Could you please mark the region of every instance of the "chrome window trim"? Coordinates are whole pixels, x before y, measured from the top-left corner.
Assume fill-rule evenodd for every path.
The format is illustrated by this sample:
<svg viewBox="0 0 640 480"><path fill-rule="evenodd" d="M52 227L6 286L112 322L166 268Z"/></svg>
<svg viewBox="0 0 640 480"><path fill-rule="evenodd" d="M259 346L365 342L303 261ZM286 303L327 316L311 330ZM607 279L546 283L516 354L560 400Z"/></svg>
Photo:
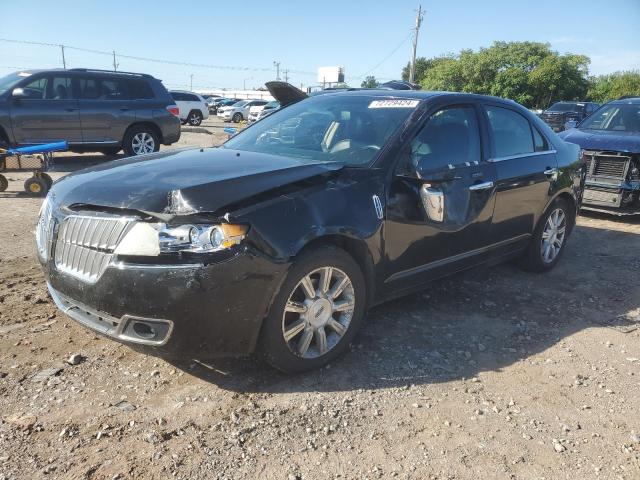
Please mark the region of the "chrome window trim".
<svg viewBox="0 0 640 480"><path fill-rule="evenodd" d="M205 264L201 263L175 264L151 264L131 263L127 263L120 261L113 262L106 268L115 268L121 270L151 269L160 270L185 269L194 269L203 268Z"/></svg>
<svg viewBox="0 0 640 480"><path fill-rule="evenodd" d="M558 152L555 150L546 150L544 151L527 153L525 154L521 154L502 157L497 157L488 159L487 162L494 163L509 160L529 157L541 155L545 155L554 154Z"/></svg>

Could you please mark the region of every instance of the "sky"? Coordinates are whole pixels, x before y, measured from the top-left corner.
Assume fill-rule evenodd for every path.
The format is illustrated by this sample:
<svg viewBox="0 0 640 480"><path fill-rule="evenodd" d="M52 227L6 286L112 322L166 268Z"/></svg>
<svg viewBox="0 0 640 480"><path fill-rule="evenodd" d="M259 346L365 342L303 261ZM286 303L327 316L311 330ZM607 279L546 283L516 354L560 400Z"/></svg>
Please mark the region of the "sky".
<svg viewBox="0 0 640 480"><path fill-rule="evenodd" d="M96 51L115 52L119 70L149 73L161 79L169 88L234 89L259 87L276 76L275 61L280 62L281 74L288 68L290 82L301 87L317 84L317 67L343 65L347 83L357 87L365 75L374 75L381 80L398 79L411 54L411 33L418 5L422 4L425 14L419 36L417 55L427 57L490 46L495 41L547 41L554 50L588 55L591 59L590 73L595 75L640 68L640 0L459 0L453 1L415 0L373 1L325 0L321 2L237 0L232 2L190 0L181 2L157 0L72 1L68 0L0 0L0 39L53 44L45 46L0 41L0 76L19 69L63 67L60 44ZM68 48L64 51L67 67L113 68L113 56ZM119 55L204 65L177 65L123 57Z"/></svg>

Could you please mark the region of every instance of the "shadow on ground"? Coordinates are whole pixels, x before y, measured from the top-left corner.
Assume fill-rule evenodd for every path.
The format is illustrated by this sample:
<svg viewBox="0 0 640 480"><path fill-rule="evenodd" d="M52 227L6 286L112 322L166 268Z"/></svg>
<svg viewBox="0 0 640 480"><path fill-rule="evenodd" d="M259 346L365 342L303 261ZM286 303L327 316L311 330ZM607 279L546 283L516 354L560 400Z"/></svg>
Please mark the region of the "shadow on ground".
<svg viewBox="0 0 640 480"><path fill-rule="evenodd" d="M633 317L633 310L639 308L640 285L619 274L621 269L631 273L640 269L640 234L577 226L571 238L564 257L554 271L544 274L525 273L512 263L488 269L477 269L426 285L425 291L383 305L370 311L365 324L349 351L326 369L294 376L284 375L258 361L250 359L225 359L202 363L174 364L190 374L229 390L242 392L346 391L360 388L370 389L443 382L476 376L484 371L497 371L539 354L563 339L587 328L613 328L626 333L640 327L640 318Z"/></svg>

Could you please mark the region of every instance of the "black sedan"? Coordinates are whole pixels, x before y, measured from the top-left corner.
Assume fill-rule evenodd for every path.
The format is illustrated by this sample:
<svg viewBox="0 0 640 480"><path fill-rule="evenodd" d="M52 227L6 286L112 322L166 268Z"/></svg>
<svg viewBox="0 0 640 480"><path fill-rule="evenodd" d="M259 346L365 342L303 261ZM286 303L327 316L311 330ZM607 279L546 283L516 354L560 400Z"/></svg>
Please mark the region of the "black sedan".
<svg viewBox="0 0 640 480"><path fill-rule="evenodd" d="M192 358L259 353L270 363L283 371L300 371L323 366L344 352L364 323L366 311L378 303L424 288L427 281L468 268L517 258L525 268L538 272L550 270L560 260L580 206L584 177L578 147L561 141L540 119L512 101L478 95L380 90L338 92L307 98L301 93L277 95L286 106L231 138L219 148L162 152L137 158L127 158L69 175L55 184L43 206L36 233L38 252L52 297L62 310L85 326L121 342L144 345L154 354Z"/></svg>

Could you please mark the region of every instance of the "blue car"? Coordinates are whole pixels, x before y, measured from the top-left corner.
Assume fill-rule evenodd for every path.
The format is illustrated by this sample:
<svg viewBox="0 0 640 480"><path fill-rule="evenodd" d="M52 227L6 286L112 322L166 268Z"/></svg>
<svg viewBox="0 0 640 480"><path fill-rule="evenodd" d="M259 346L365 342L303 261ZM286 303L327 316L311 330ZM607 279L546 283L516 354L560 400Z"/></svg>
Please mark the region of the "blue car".
<svg viewBox="0 0 640 480"><path fill-rule="evenodd" d="M587 165L587 174L583 202L583 209L601 211L620 215L633 214L640 214L640 97L617 100L607 103L575 127L558 134L565 141L576 144L581 147L581 157Z"/></svg>

